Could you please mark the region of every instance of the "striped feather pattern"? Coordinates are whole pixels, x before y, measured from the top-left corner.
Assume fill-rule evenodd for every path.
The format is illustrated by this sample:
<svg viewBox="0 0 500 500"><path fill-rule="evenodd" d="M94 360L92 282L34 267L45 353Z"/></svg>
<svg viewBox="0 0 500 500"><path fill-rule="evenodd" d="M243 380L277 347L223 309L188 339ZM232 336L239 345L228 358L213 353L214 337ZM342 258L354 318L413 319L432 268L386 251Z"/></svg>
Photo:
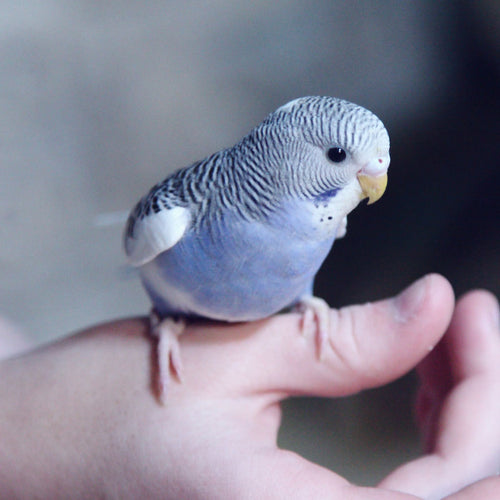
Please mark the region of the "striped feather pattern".
<svg viewBox="0 0 500 500"><path fill-rule="evenodd" d="M195 228L205 216L210 220L219 219L225 210L233 211L246 220L265 217L277 207L283 198L296 196L304 198L318 196L326 192L332 192L339 186L332 186L332 181L319 169L298 168L296 164L307 162L305 144L323 148L335 146L343 147L347 152L363 150L380 134L387 134L381 121L371 112L355 104L337 98L312 96L297 99L276 110L232 148L220 151L186 168L179 170L155 186L140 201L132 211L126 227L126 238L133 238L135 225L152 213L177 206L189 207Z"/></svg>

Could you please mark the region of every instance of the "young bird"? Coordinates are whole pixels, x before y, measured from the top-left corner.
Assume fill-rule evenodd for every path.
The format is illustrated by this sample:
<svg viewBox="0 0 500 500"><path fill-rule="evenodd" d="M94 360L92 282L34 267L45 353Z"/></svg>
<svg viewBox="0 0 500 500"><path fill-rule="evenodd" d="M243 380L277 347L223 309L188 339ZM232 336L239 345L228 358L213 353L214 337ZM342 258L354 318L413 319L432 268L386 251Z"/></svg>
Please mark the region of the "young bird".
<svg viewBox="0 0 500 500"><path fill-rule="evenodd" d="M181 380L182 370L178 339L184 328L186 318L202 317L231 322L249 321L267 317L287 307L295 307L303 313L302 328L306 331L314 325L320 358L328 339L329 305L312 294L314 277L336 238L344 236L349 212L365 197L371 204L383 195L387 182L387 170L390 162L388 133L380 120L371 112L357 105L337 98L311 96L294 100L276 110L233 147L223 150L176 172L154 187L139 202L130 214L125 233L125 249L130 263L139 268L143 284L153 303L151 316L152 332L158 336L159 389L161 398L165 398L171 369Z"/></svg>

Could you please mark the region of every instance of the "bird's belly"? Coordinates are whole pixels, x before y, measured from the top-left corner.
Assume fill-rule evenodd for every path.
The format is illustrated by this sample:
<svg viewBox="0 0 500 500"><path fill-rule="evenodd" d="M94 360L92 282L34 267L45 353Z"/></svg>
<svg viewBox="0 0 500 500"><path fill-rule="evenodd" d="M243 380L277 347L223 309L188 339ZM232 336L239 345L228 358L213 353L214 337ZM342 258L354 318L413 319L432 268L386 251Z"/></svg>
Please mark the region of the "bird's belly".
<svg viewBox="0 0 500 500"><path fill-rule="evenodd" d="M332 240L320 242L296 238L287 239L270 231L252 228L244 232L239 232L234 229L222 239L215 241L212 235L202 235L193 232L183 238L174 248L160 255L152 262L145 265L141 270L143 283L159 313L163 315L177 314L199 316L228 321L241 321L252 320L269 316L292 304L311 287L313 278L331 247Z"/></svg>

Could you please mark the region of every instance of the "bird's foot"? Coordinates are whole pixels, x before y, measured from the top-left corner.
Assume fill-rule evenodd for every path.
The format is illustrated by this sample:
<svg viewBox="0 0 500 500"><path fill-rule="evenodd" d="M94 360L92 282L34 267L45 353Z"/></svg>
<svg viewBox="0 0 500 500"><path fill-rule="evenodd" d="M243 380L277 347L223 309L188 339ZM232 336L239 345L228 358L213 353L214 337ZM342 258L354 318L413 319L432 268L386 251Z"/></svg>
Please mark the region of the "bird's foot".
<svg viewBox="0 0 500 500"><path fill-rule="evenodd" d="M295 308L299 312L302 314L302 323L301 328L303 335L309 335L311 331L315 333L316 346L318 358L322 361L329 338L330 322L330 308L326 301L318 297L311 296L302 298Z"/></svg>
<svg viewBox="0 0 500 500"><path fill-rule="evenodd" d="M162 320L155 311L152 311L150 318L152 334L158 338L157 352L158 360L158 395L161 403L164 404L166 400L170 381L170 372L172 371L180 382L182 382L182 377L183 367L180 353L179 336L184 332L186 325L185 320L181 319L175 319L168 317Z"/></svg>

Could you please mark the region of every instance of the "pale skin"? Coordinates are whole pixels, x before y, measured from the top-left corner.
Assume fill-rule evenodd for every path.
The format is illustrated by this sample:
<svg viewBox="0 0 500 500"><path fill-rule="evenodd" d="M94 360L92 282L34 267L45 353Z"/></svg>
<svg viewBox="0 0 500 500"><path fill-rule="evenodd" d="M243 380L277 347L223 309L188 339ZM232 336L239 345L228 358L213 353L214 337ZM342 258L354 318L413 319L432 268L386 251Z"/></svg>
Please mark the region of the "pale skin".
<svg viewBox="0 0 500 500"><path fill-rule="evenodd" d="M154 351L146 319L127 319L98 326L0 364L0 493L7 498L42 498L301 499L382 499L447 498L455 500L498 498L500 455L500 338L497 301L488 292L474 291L462 298L455 307L451 286L441 277L432 275L414 285L398 298L331 311L329 342L321 362L316 358L314 336L300 336L300 314L281 315L253 323L233 325L209 324L190 325L180 341L184 367L183 383L172 382L166 406L160 406L152 391ZM275 445L280 419L280 401L292 394L335 397L388 383L417 365L422 381L418 409L428 453L394 471L375 488L355 486L340 476Z"/></svg>

